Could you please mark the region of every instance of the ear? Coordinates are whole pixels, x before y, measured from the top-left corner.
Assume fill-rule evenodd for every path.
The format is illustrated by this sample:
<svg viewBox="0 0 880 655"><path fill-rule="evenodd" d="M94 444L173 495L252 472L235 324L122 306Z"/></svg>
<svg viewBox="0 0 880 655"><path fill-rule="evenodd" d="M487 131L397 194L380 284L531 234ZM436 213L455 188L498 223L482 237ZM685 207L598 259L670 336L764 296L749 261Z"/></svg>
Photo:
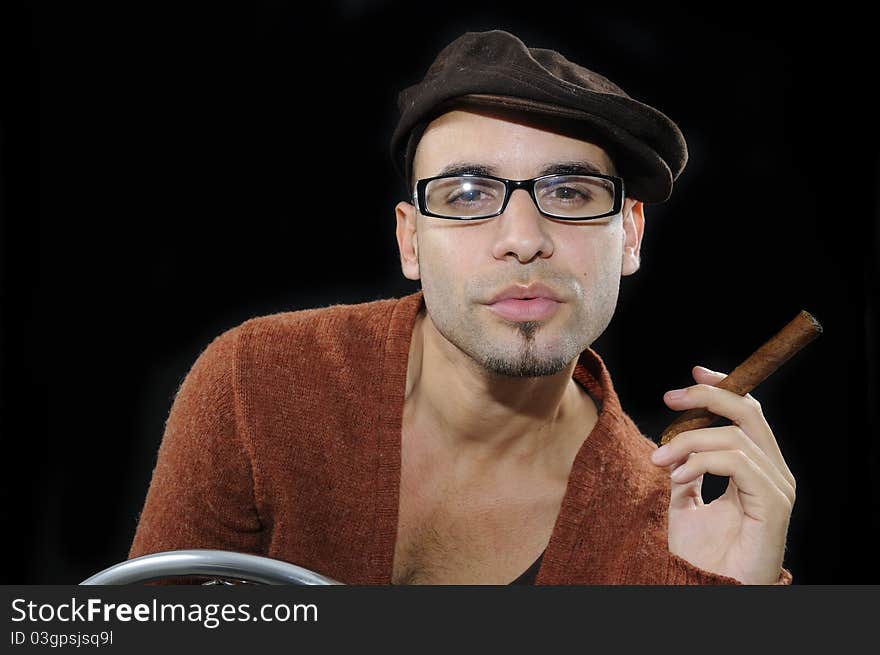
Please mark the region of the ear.
<svg viewBox="0 0 880 655"><path fill-rule="evenodd" d="M416 225L416 208L408 202L399 202L395 208L397 225L396 233L400 256L403 275L407 278L413 280L420 280L420 272L418 256L418 245Z"/></svg>
<svg viewBox="0 0 880 655"><path fill-rule="evenodd" d="M622 224L623 222L624 237L621 276L631 275L639 269L640 263L640 250L644 228L644 203L627 197L624 203Z"/></svg>

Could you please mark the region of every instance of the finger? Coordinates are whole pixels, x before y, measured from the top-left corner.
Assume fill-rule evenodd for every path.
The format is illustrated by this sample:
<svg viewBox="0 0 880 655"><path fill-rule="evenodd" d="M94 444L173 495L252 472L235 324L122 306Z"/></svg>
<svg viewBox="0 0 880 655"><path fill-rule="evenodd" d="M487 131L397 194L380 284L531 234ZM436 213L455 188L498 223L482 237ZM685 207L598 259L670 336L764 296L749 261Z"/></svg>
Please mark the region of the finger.
<svg viewBox="0 0 880 655"><path fill-rule="evenodd" d="M714 386L726 377L725 373L714 371L701 366L694 366L692 370L692 376L696 382Z"/></svg>
<svg viewBox="0 0 880 655"><path fill-rule="evenodd" d="M761 468L742 451L727 451L694 452L687 461L672 472L671 479L677 483L685 483L707 473L730 477L735 483L738 489L740 502L744 513L755 520L763 522L781 520L790 516L792 503L773 483Z"/></svg>
<svg viewBox="0 0 880 655"><path fill-rule="evenodd" d="M692 375L697 383L706 384L714 387L722 380L727 377L728 374L722 372L718 372L701 366L695 366L692 370ZM748 399L751 401L755 401L754 397L747 393L743 397Z"/></svg>
<svg viewBox="0 0 880 655"><path fill-rule="evenodd" d="M664 396L664 400L669 407L680 411L698 407L702 407L719 416L727 418L740 427L770 458L773 463L794 488L795 483L794 478L786 464L774 435L764 416L760 403L749 394L744 396L703 383L684 388L667 392Z"/></svg>
<svg viewBox="0 0 880 655"><path fill-rule="evenodd" d="M713 451L743 451L767 476L779 490L783 492L793 505L795 498L795 489L770 460L766 453L736 425L698 429L681 432L677 437L651 454L651 461L658 465L670 465L677 462L682 462L693 453Z"/></svg>

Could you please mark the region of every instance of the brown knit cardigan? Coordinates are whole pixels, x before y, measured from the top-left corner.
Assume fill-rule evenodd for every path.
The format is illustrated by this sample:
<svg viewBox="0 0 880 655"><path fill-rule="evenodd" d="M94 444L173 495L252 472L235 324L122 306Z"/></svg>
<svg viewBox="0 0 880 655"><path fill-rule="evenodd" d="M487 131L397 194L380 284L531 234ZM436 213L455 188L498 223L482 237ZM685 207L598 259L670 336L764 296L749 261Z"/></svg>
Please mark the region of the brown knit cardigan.
<svg viewBox="0 0 880 655"><path fill-rule="evenodd" d="M294 563L349 584L390 584L396 536L401 468L401 426L410 339L416 315L424 306L421 291L402 298L281 313L250 320L216 338L197 360L176 395L129 557L183 548L211 548L258 554ZM670 489L668 471L648 461L655 446L622 410L603 361L591 348L581 354L573 375L600 407L598 420L575 457L562 505L536 579L536 584L738 584L737 580L702 570L668 552L666 524ZM782 568L779 583L790 584L792 575Z"/></svg>

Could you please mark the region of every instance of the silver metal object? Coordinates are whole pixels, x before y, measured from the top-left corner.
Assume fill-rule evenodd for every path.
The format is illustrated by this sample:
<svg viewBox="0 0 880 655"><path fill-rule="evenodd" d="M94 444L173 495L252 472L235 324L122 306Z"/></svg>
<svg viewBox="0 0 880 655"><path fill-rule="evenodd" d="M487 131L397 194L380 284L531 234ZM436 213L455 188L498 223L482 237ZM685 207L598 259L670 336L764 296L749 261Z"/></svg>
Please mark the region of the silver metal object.
<svg viewBox="0 0 880 655"><path fill-rule="evenodd" d="M287 562L255 555L219 550L193 549L160 552L132 559L112 566L84 580L80 585L117 585L138 583L178 576L200 576L217 577L271 585L339 585L343 584L320 574Z"/></svg>

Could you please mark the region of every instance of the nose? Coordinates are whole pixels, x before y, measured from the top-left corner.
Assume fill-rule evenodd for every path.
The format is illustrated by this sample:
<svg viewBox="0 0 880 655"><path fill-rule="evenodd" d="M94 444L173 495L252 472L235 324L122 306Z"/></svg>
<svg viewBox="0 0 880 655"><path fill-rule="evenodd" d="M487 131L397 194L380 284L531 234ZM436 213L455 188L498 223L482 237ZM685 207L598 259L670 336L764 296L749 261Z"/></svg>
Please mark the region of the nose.
<svg viewBox="0 0 880 655"><path fill-rule="evenodd" d="M512 255L522 263L527 263L538 257L547 258L553 254L553 242L548 230L549 221L541 215L528 192L523 189L517 189L512 193L504 213L493 221L498 233L493 246L493 255L498 259L504 259Z"/></svg>

